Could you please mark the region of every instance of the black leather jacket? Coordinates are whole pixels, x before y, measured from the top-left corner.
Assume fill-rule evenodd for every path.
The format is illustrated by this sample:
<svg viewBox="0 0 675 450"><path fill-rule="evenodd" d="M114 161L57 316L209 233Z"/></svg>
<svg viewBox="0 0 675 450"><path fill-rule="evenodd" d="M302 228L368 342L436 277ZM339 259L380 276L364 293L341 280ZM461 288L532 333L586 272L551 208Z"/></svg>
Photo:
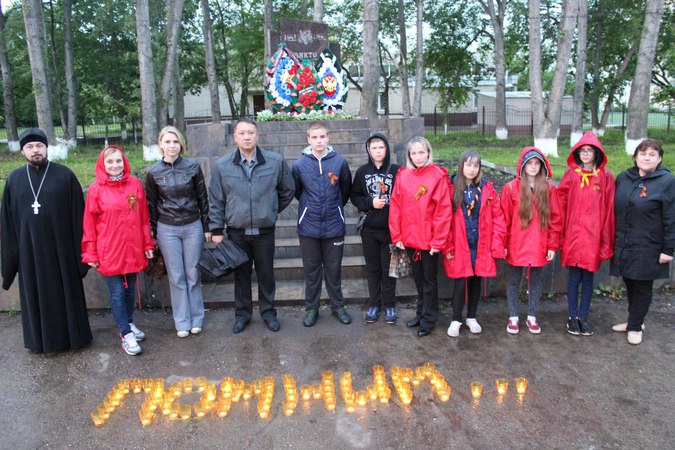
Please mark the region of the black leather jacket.
<svg viewBox="0 0 675 450"><path fill-rule="evenodd" d="M208 232L208 214L209 210L208 197L203 174L199 165L196 161L179 156L175 163L168 163L163 160L152 165L148 170L145 181L146 192L150 215L151 227L155 237L158 222L171 225L183 225L191 223L197 220L201 220L204 230Z"/></svg>

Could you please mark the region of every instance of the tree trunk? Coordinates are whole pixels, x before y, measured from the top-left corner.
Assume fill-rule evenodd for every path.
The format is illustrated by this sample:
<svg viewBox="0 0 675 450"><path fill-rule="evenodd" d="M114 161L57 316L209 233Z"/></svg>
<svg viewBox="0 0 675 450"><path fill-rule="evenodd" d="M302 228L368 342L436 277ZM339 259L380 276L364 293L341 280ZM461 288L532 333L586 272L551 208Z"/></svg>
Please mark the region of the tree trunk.
<svg viewBox="0 0 675 450"><path fill-rule="evenodd" d="M641 141L647 138L648 130L649 97L652 72L655 54L664 7L664 0L648 0L646 10L644 23L641 37L635 74L631 86L627 112L627 124L625 140L625 146L627 154L633 154L634 150Z"/></svg>
<svg viewBox="0 0 675 450"><path fill-rule="evenodd" d="M555 70L546 108L544 105L541 68L541 50L540 23L541 17L538 0L529 0L529 21L530 25L529 34L530 58L529 74L534 131L534 143L544 154L558 157L557 140L559 134L563 95L566 83L568 65L571 51L572 37L576 20L578 0L563 0L561 18L559 28Z"/></svg>
<svg viewBox="0 0 675 450"><path fill-rule="evenodd" d="M158 131L156 101L153 60L152 58L151 35L148 0L136 0L136 19L137 47L140 77L142 121L142 136L144 160L149 161L162 159L157 143Z"/></svg>
<svg viewBox="0 0 675 450"><path fill-rule="evenodd" d="M271 35L274 30L273 21L273 0L264 0L263 18L264 36L264 65L266 66L270 60L273 53L276 49L272 49L271 39ZM269 99L265 95L265 102L267 110L272 110ZM307 4L305 0L304 4L305 12L300 17L304 19L306 12Z"/></svg>
<svg viewBox="0 0 675 450"><path fill-rule="evenodd" d="M600 84L601 59L603 50L604 38L603 40L604 30L604 21L600 20L596 25L595 42L593 48L593 70L592 74L593 88L589 95L591 112L591 125L593 130L596 135L600 136L604 134L604 130L600 126L600 121L598 117L599 110ZM605 11L604 5L604 0L599 0L597 6L598 9L597 13L600 17L604 17Z"/></svg>
<svg viewBox="0 0 675 450"><path fill-rule="evenodd" d="M324 9L323 0L314 0L313 19L314 22L323 22Z"/></svg>
<svg viewBox="0 0 675 450"><path fill-rule="evenodd" d="M67 128L64 129L64 139L69 147L75 147L77 144L77 97L72 39L72 0L63 0L64 40L64 59L67 95Z"/></svg>
<svg viewBox="0 0 675 450"><path fill-rule="evenodd" d="M212 123L216 124L220 123L221 116L218 79L216 69L213 45L213 37L211 13L209 6L209 0L201 0L203 15L203 29L205 53L205 66L209 88L211 119Z"/></svg>
<svg viewBox="0 0 675 450"><path fill-rule="evenodd" d="M495 134L497 139L506 140L508 137L508 131L506 119L505 76L506 71L505 66L505 55L504 42L503 23L505 14L506 0L479 0L483 8L490 17L493 32L495 75L496 82L495 93L496 114L495 121ZM495 11L495 2L497 8Z"/></svg>
<svg viewBox="0 0 675 450"><path fill-rule="evenodd" d="M62 95L64 91L62 86L61 73L59 69L56 47L56 33L55 28L56 20L54 16L53 0L49 0L50 23L49 50L51 54L51 60L54 77L53 76L55 92L52 92L52 98L59 114L62 130L66 131L67 127L66 111L64 108L64 103ZM45 43L47 38L45 34Z"/></svg>
<svg viewBox="0 0 675 450"><path fill-rule="evenodd" d="M400 41L399 46L399 56L400 54L398 69L399 69L402 103L402 112L404 118L410 118L410 97L409 86L408 63L407 43L405 19L404 0L398 0L398 14L399 36Z"/></svg>
<svg viewBox="0 0 675 450"><path fill-rule="evenodd" d="M51 106L51 93L47 67L45 34L41 0L22 0L23 12L26 35L33 85L33 92L35 97L38 126L47 134L49 145L49 152L52 159L65 158L64 152L57 149Z"/></svg>
<svg viewBox="0 0 675 450"><path fill-rule="evenodd" d="M417 7L416 30L416 71L414 93L414 102L412 115L415 117L420 117L422 112L421 110L424 75L423 56L423 22L424 0L417 0L416 3Z"/></svg>
<svg viewBox="0 0 675 450"><path fill-rule="evenodd" d="M228 44L224 29L225 17L225 13L220 2L216 2L215 6L217 10L219 18L221 42L223 50L222 53L222 81L225 87L228 99L228 103L230 108L230 114L234 117L239 117L237 106L235 99L234 88L229 76L229 67Z"/></svg>
<svg viewBox="0 0 675 450"><path fill-rule="evenodd" d="M584 99L586 72L587 42L587 22L588 4L587 0L579 0L578 11L577 38L577 56L575 78L575 85L573 101L573 112L571 133L570 140L570 147L576 144L583 135Z"/></svg>
<svg viewBox="0 0 675 450"><path fill-rule="evenodd" d="M5 125L7 130L9 151L15 152L20 150L14 106L13 93L13 85L11 75L9 62L6 50L4 37L5 17L0 4L0 69L2 73L4 109L5 117Z"/></svg>
<svg viewBox="0 0 675 450"><path fill-rule="evenodd" d="M610 87L608 91L606 100L600 117L597 123L597 127L594 125L594 131L599 136L604 135L605 130L610 111L617 91L620 87L620 82L623 78L623 75L627 69L637 49L637 46L634 42L624 56L624 58L615 74L615 80ZM596 111L599 111L599 99L596 103Z"/></svg>
<svg viewBox="0 0 675 450"><path fill-rule="evenodd" d="M380 76L378 64L378 22L379 8L377 0L364 0L363 15L363 72L361 98L359 115L364 118L373 118L377 117L377 103L379 92L379 80Z"/></svg>
<svg viewBox="0 0 675 450"><path fill-rule="evenodd" d="M174 74L177 64L176 65L184 0L170 0L167 4L167 37L166 60L160 88L159 97L157 101L158 130L167 125L168 111L173 83L175 79Z"/></svg>
<svg viewBox="0 0 675 450"><path fill-rule="evenodd" d="M186 134L185 115L185 104L184 99L185 93L181 79L179 70L174 72L175 82L175 90L174 115L174 126L179 129L184 136ZM180 68L180 64L178 62L177 67Z"/></svg>

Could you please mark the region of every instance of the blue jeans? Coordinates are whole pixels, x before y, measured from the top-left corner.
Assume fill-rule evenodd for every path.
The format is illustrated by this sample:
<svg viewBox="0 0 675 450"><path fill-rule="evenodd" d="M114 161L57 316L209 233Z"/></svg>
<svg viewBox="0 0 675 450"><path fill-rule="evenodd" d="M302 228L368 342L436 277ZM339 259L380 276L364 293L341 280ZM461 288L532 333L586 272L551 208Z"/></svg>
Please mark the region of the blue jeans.
<svg viewBox="0 0 675 450"><path fill-rule="evenodd" d="M131 272L130 274L110 276L104 277L109 289L112 314L121 335L123 336L131 332L130 324L133 320L134 303L136 294L136 288L137 274Z"/></svg>
<svg viewBox="0 0 675 450"><path fill-rule="evenodd" d="M201 278L197 265L201 257L204 240L204 230L201 222L198 220L193 223L179 226L166 224L159 222L157 226L157 241L165 261L170 287L172 309L176 330L181 331L188 331L193 327L203 327L204 311L204 304L201 285Z"/></svg>
<svg viewBox="0 0 675 450"><path fill-rule="evenodd" d="M568 290L568 315L572 318L579 318L584 320L588 319L593 291L593 284L594 274L588 270L576 267L569 267ZM581 283L581 292L580 303L578 294Z"/></svg>
<svg viewBox="0 0 675 450"><path fill-rule="evenodd" d="M525 269L529 277L527 289L528 289L528 315L536 317L538 304L542 293L542 267L520 267L507 264L507 300L509 311L509 317L518 317L518 308L520 287L520 283L522 276L523 269Z"/></svg>

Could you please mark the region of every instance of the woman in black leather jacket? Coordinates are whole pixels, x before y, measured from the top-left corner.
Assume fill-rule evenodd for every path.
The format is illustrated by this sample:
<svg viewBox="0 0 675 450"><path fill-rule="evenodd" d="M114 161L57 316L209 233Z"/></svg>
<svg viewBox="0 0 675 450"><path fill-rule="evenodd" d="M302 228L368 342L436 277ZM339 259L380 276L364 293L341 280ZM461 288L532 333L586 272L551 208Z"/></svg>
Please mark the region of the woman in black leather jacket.
<svg viewBox="0 0 675 450"><path fill-rule="evenodd" d="M199 165L195 160L184 158L185 142L181 133L175 127L167 126L160 131L158 142L160 152L163 156L162 160L151 166L146 175L146 190L152 230L164 258L169 279L174 321L178 337L184 338L191 334L198 334L202 331L204 316L204 305L199 271L197 267L201 254L204 240L211 241L211 234L208 227L208 198L202 171Z"/></svg>

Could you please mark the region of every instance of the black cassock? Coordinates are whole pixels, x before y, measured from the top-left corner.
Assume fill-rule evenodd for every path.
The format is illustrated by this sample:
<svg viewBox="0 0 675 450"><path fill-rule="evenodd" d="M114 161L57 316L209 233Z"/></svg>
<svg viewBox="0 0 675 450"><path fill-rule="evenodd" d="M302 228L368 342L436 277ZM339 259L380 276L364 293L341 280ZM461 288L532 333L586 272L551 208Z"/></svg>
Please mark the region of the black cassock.
<svg viewBox="0 0 675 450"><path fill-rule="evenodd" d="M67 349L76 349L88 344L92 338L87 313L82 279L89 267L81 262L82 221L84 202L81 186L72 171L64 166L51 162L45 177L46 165L38 170L31 166L27 166L33 188L37 194L42 179L44 181L37 200L40 206L36 215L33 206L35 199L29 183L26 166L13 171L8 178L2 199L0 225L3 289L8 290L18 272L22 320L25 347L39 352L49 352Z"/></svg>

